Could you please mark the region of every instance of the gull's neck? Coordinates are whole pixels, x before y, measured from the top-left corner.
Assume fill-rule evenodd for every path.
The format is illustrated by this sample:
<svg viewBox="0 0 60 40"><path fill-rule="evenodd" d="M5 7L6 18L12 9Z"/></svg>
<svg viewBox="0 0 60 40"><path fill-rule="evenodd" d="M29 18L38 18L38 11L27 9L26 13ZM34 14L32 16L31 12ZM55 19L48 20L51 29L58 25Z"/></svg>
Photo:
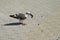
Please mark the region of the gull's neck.
<svg viewBox="0 0 60 40"><path fill-rule="evenodd" d="M25 14L25 17L28 17L28 14Z"/></svg>

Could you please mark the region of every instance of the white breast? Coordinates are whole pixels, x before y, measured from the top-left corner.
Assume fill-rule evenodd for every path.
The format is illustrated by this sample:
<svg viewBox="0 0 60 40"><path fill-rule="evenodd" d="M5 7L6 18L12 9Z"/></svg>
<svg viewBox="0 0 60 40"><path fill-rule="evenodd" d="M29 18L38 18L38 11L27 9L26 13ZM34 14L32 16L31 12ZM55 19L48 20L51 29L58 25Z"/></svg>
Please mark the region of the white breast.
<svg viewBox="0 0 60 40"><path fill-rule="evenodd" d="M25 17L27 17L29 16L25 14Z"/></svg>

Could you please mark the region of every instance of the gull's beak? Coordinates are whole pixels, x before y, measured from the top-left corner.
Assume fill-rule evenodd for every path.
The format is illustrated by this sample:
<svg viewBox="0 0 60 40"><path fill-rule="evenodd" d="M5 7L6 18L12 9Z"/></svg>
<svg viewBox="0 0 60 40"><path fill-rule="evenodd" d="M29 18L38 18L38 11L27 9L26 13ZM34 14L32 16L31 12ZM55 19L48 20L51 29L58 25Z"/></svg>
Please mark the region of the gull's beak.
<svg viewBox="0 0 60 40"><path fill-rule="evenodd" d="M33 18L33 15L32 14L28 14L32 17L30 18Z"/></svg>

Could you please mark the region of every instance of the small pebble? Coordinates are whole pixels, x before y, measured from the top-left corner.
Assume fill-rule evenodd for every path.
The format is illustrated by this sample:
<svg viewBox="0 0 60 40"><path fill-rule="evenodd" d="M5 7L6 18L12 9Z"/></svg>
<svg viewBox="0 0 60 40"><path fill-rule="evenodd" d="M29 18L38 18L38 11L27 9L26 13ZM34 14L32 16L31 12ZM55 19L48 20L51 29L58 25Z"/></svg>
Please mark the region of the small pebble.
<svg viewBox="0 0 60 40"><path fill-rule="evenodd" d="M39 24L38 23L38 25L39 25Z"/></svg>

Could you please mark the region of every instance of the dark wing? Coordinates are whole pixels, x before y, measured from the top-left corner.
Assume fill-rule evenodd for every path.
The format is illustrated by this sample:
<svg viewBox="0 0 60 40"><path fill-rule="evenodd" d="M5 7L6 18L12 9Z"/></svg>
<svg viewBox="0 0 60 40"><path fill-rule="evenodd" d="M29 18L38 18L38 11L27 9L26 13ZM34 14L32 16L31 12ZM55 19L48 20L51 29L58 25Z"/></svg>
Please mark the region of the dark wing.
<svg viewBox="0 0 60 40"><path fill-rule="evenodd" d="M13 15L8 15L13 18L18 19L18 17Z"/></svg>
<svg viewBox="0 0 60 40"><path fill-rule="evenodd" d="M25 15L21 13L17 14L11 15L9 16L16 19L26 19ZM14 16L15 15L17 16Z"/></svg>

